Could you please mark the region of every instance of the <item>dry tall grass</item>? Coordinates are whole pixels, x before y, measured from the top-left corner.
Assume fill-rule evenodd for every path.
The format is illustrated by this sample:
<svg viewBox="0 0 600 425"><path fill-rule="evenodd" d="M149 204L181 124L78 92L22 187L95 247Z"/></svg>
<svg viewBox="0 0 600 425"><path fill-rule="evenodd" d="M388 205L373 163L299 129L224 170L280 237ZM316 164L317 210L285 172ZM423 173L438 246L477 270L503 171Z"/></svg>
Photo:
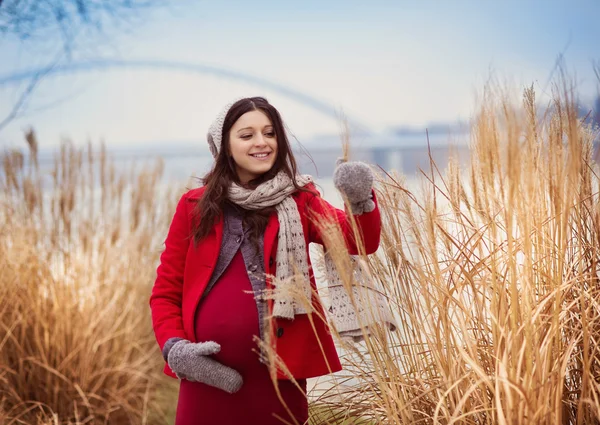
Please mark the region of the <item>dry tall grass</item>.
<svg viewBox="0 0 600 425"><path fill-rule="evenodd" d="M600 336L598 265L600 241L599 177L592 159L591 130L578 120L570 88L559 92L543 116L536 111L533 90L526 90L522 106L516 105L500 93L490 91L472 127L472 161L464 176L453 162L444 176L433 165L425 181L423 196L407 192L398 176L385 176L380 180L379 197L384 223L380 255L368 259L374 281L387 294L401 330L393 334L374 328L367 340L344 356L347 379L341 373L334 387L314 402L312 424L591 424L600 421L600 357L597 341ZM174 381L161 376L162 362L151 330L147 298L178 190L159 196L156 187L162 168L120 175L104 153L63 144L49 179L39 170L35 135L28 134L29 156L14 151L3 154L0 192L0 424L145 424L165 422L156 386L172 397ZM349 264L341 243L332 234L332 258L341 264ZM350 273L343 273L347 285L352 284Z"/></svg>
<svg viewBox="0 0 600 425"><path fill-rule="evenodd" d="M162 171L161 162L147 170L120 172L103 149L77 148L63 142L50 173L45 173L38 163L37 144L34 132L27 134L29 154L9 150L3 154L0 185L0 394L0 424L131 424L162 423L160 401L155 391L157 383L162 381L162 361L153 336L147 301L164 236L158 229L167 229L176 200L177 190L159 196L158 184Z"/></svg>
<svg viewBox="0 0 600 425"><path fill-rule="evenodd" d="M592 158L593 129L578 119L572 88L563 82L555 91L554 101L540 114L533 89L525 89L522 102L513 102L503 92L489 89L472 127L472 159L464 174L453 161L443 174L436 163L425 173L422 196L406 191L399 176L389 175L382 177L379 196L384 222L380 255L369 258L373 279L386 292L399 320L399 333L373 332L363 345L350 348L343 360L354 383L349 386L342 373L334 389L318 398L325 412L330 407L329 419L318 422L338 423L345 418L361 417L376 424L591 424L600 422L600 283L600 201L598 168Z"/></svg>

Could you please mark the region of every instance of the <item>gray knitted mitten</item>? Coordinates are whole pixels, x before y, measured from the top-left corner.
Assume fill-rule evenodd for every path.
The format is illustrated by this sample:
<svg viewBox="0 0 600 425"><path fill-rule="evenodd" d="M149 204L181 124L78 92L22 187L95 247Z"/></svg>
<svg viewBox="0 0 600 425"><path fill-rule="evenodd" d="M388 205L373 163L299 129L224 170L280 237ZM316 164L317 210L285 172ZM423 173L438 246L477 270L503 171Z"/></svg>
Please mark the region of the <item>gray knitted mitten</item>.
<svg viewBox="0 0 600 425"><path fill-rule="evenodd" d="M343 158L339 158L336 163L333 178L335 187L348 199L353 214L358 215L370 212L375 209L375 204L372 198L373 174L369 166L363 162L355 161L346 162Z"/></svg>
<svg viewBox="0 0 600 425"><path fill-rule="evenodd" d="M195 382L200 382L223 390L229 393L235 393L242 387L243 380L240 374L233 369L222 364L208 356L218 353L221 347L218 343L211 341L200 343L195 343L185 340L179 340L170 349L167 356L169 366L179 379L184 379Z"/></svg>

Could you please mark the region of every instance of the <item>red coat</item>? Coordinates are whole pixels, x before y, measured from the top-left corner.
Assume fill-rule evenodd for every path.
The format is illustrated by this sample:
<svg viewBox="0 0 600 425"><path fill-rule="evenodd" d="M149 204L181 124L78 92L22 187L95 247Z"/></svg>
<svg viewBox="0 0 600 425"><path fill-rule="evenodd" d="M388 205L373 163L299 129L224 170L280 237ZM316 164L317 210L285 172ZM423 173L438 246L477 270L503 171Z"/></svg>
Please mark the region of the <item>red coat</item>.
<svg viewBox="0 0 600 425"><path fill-rule="evenodd" d="M223 217L216 224L213 231L195 247L190 236L192 227L192 211L204 191L204 187L188 191L180 198L165 243L165 249L160 258L160 263L150 299L154 332L161 351L168 338L179 337L195 342L194 319L196 308L216 264L220 249L223 232ZM312 318L316 331L316 336L307 314L297 314L293 320L273 318L271 322L271 343L275 351L296 379L315 377L341 370L341 365L327 324L318 318L314 312ZM309 212L327 216L337 220L345 236L350 254L358 254L350 223L345 212L332 206L320 196L314 187L315 194L299 191L291 195L297 203L301 218L307 249L310 242L323 244L319 230L309 217ZM379 246L381 222L377 202L373 193L376 209L372 212L356 216L357 225L362 229L364 246L367 254L375 252ZM275 212L270 219L264 233L264 267L267 274L275 275L275 260L279 224ZM317 299L313 299L314 308L323 315L323 307ZM165 363L164 373L172 377L177 377ZM269 316L272 312L273 301L269 300ZM278 378L282 379L286 376L278 369ZM317 288L311 272L311 285ZM267 288L271 288L271 282L267 279Z"/></svg>

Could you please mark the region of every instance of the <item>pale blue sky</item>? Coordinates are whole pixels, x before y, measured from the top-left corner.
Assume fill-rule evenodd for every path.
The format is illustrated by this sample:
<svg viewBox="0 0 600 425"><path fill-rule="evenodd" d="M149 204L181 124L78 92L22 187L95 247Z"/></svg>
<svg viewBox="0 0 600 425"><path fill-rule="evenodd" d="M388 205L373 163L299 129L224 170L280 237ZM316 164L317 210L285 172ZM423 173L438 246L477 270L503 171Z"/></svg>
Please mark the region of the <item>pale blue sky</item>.
<svg viewBox="0 0 600 425"><path fill-rule="evenodd" d="M569 42L565 57L569 68L576 75L582 98L587 101L598 92L591 61L600 60L600 1L319 1L286 2L280 1L187 1L144 15L131 30L87 45L77 54L82 58L156 59L217 66L276 82L344 110L379 133L398 125L422 126L430 122L469 119L478 95L493 68L498 76L511 80L518 87L533 83L541 92L561 50ZM337 133L340 123L270 89L214 76L145 69L114 70L46 78L31 102L31 114L14 121L0 133L0 144L20 142L23 129L32 124L37 130L44 145L54 145L65 135L78 143L104 138L109 144L131 143L140 145L155 141L203 141L206 130L215 113L230 99L239 95L265 95L282 113L289 126L301 141L319 133ZM30 47L6 38L0 43L0 78L14 72L45 64L59 46L51 40ZM0 86L0 120L6 115L21 86ZM59 101L55 106L35 113L35 108Z"/></svg>

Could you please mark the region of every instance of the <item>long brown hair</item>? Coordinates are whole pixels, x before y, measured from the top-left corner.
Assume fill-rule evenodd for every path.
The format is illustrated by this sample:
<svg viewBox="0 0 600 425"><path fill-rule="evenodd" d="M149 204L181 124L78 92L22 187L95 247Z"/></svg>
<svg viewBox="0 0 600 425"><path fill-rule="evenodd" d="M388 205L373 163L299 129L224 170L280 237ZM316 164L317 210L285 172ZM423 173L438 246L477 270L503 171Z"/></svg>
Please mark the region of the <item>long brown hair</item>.
<svg viewBox="0 0 600 425"><path fill-rule="evenodd" d="M201 180L206 189L192 213L201 220L195 220L192 231L195 244L208 235L221 215L227 203L242 212L244 225L250 229L251 239L256 243L264 231L270 216L274 211L274 207L257 210L247 210L232 204L227 197L229 187L233 182L240 184L233 158L229 155L230 131L235 122L245 113L256 110L261 111L268 117L272 124L276 136L278 149L277 157L273 166L269 171L248 183L250 187L255 188L261 183L270 179L282 170L291 178L297 190L308 190L298 186L295 178L297 171L297 165L290 146L280 114L264 97L252 97L242 99L233 104L225 117L222 132L222 143L213 167Z"/></svg>

